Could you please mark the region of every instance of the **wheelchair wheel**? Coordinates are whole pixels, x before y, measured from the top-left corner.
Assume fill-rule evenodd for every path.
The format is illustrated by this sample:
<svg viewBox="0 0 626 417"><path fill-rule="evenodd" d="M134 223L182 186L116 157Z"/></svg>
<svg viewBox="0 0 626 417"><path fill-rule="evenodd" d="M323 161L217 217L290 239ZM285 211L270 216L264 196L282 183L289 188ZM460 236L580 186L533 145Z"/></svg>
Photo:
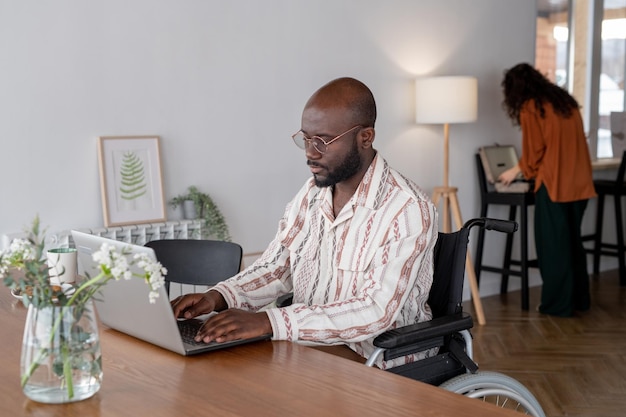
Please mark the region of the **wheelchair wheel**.
<svg viewBox="0 0 626 417"><path fill-rule="evenodd" d="M495 372L478 372L474 374L464 374L453 378L438 386L447 390L473 398L480 399L485 402L493 404L502 408L511 409L529 415L536 417L546 417L539 403L529 390L516 380L503 374Z"/></svg>

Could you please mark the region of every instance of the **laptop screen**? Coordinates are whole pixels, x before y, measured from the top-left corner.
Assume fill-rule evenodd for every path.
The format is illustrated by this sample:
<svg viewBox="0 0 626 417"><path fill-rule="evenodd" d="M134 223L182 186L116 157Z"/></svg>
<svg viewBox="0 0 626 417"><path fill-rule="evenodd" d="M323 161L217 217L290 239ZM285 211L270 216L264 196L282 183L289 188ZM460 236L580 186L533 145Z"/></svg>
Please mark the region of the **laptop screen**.
<svg viewBox="0 0 626 417"><path fill-rule="evenodd" d="M101 322L107 326L114 329L181 354L185 354L183 343L164 287L159 288L159 296L154 304L149 303L149 295L150 289L143 279L134 277L129 280L110 281L101 288L100 294L95 297L97 311ZM121 253L124 249L128 254L129 259L139 253L147 254L151 259L156 259L154 252L151 248L127 243L76 231L71 232L78 252L79 276L96 276L99 265L92 259L92 254L100 249L104 242L113 246ZM135 264L130 271L141 272Z"/></svg>
<svg viewBox="0 0 626 417"><path fill-rule="evenodd" d="M502 146L491 146L481 147L479 152L487 180L489 183L494 184L499 176L505 171L517 165L518 161L518 157L514 146L510 145L506 145Z"/></svg>

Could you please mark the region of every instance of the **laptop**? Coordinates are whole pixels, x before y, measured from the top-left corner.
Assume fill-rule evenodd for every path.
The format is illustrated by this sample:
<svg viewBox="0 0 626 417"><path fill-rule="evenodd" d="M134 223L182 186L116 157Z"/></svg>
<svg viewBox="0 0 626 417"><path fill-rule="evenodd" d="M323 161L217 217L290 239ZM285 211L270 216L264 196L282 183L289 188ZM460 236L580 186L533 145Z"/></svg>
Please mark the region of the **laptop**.
<svg viewBox="0 0 626 417"><path fill-rule="evenodd" d="M111 328L182 355L189 355L222 349L251 342L270 339L269 335L220 343L214 342L208 343L196 342L192 339L204 321L200 319L183 320L175 318L164 286L159 289L159 296L154 304L149 303L149 287L144 280L134 277L129 280L110 280L94 298L97 312L101 322ZM72 235L78 254L78 272L81 277L98 275L98 265L92 258L92 254L100 249L103 243L113 246L120 252L126 250L130 259L136 254L147 254L152 260L156 259L154 251L150 248L118 241L73 230ZM134 272L141 272L137 266L133 265Z"/></svg>
<svg viewBox="0 0 626 417"><path fill-rule="evenodd" d="M506 186L496 180L505 171L517 165L519 160L514 146L510 145L496 145L494 146L484 146L479 149L479 153L482 164L488 183L494 185L496 191L501 192L523 193L529 191L531 183L521 178Z"/></svg>

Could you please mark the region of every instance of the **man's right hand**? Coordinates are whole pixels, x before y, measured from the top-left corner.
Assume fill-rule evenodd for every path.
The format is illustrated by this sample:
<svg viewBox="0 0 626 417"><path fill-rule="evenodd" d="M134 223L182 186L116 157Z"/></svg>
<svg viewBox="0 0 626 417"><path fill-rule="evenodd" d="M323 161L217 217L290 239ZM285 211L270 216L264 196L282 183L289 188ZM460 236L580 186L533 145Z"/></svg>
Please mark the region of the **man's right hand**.
<svg viewBox="0 0 626 417"><path fill-rule="evenodd" d="M209 291L204 293L196 293L180 296L171 301L171 304L175 317L189 319L201 315L210 313L214 311L221 311L227 308L227 305L222 295L216 291Z"/></svg>

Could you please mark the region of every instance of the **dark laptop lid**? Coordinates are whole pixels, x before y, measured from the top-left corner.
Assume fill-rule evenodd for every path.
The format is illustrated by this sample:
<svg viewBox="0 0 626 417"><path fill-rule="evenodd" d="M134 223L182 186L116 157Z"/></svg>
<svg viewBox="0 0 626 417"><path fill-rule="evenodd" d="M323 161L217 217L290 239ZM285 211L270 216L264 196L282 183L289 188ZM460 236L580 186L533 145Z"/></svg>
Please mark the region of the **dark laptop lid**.
<svg viewBox="0 0 626 417"><path fill-rule="evenodd" d="M513 145L496 145L494 146L485 146L480 148L479 152L487 180L489 183L494 184L499 176L506 170L515 166L519 161L517 153Z"/></svg>

